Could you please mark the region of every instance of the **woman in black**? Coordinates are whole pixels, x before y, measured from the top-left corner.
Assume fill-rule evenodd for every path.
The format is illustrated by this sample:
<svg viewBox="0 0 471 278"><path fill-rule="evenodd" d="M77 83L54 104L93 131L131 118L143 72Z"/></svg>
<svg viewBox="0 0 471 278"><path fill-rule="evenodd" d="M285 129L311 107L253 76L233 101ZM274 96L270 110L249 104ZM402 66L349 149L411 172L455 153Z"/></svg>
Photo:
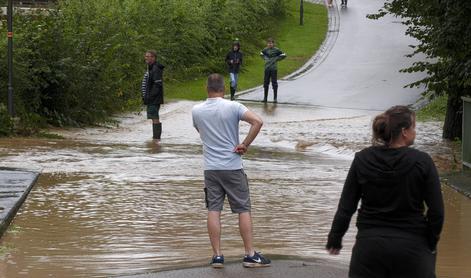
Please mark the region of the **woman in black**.
<svg viewBox="0 0 471 278"><path fill-rule="evenodd" d="M362 204L358 210L357 225L358 231L352 253L349 272L349 278L385 278L430 278L435 277L435 263L436 249L444 219L444 208L439 178L434 163L428 154L409 147L413 144L416 135L415 126L415 113L405 106L395 106L375 118L373 122L373 146L356 153L347 177L329 235L326 248L330 254L337 255L342 247L342 239L348 228L352 216L356 210L360 199Z"/></svg>

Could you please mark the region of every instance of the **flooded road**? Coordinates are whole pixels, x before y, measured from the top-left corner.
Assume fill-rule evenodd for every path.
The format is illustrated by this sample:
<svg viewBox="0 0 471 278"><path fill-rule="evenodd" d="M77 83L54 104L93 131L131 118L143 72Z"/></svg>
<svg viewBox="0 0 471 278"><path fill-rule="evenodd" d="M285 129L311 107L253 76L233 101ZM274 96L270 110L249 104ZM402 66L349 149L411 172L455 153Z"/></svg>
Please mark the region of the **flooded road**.
<svg viewBox="0 0 471 278"><path fill-rule="evenodd" d="M207 263L212 253L206 231L206 211L204 205L201 144L198 135L192 126L190 112L193 102L176 102L165 106L162 111L163 129L163 145L158 147L151 143L151 124L141 115L130 115L120 118L120 126L113 128L75 129L59 132L68 139L0 139L0 167L14 167L39 171L42 175L13 222L12 227L1 240L0 277L105 277L149 272L190 265ZM339 257L328 256L324 249L325 241L347 172L355 151L369 145L371 116L379 112L321 108L312 106L266 105L247 103L250 108L262 115L265 125L245 158L244 166L249 177L253 206L255 246L266 254L323 258L348 265L355 232L354 223L344 240L344 249ZM471 243L467 238L471 231L471 200L444 186L446 206L446 225L439 248L438 267L439 277L471 277ZM433 153L442 160L446 160L450 146L442 142L439 123L418 123L417 148ZM237 229L237 217L225 209L223 216L223 250L228 260L240 260L244 250ZM241 131L246 134L249 125L242 124Z"/></svg>

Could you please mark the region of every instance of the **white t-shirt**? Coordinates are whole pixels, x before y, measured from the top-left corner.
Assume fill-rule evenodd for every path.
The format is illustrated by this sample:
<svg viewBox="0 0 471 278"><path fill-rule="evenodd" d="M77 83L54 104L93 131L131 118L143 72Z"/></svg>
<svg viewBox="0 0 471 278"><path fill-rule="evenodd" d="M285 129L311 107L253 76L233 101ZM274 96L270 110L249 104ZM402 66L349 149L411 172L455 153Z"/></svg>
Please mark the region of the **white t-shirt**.
<svg viewBox="0 0 471 278"><path fill-rule="evenodd" d="M192 110L193 125L199 131L200 137L203 143L204 165L204 170L235 170L242 169L242 159L239 154L234 152L235 147L239 144L239 122L242 118L243 114L248 111L248 108L237 102L226 100L220 97L215 98L208 98L205 102L195 105Z"/></svg>

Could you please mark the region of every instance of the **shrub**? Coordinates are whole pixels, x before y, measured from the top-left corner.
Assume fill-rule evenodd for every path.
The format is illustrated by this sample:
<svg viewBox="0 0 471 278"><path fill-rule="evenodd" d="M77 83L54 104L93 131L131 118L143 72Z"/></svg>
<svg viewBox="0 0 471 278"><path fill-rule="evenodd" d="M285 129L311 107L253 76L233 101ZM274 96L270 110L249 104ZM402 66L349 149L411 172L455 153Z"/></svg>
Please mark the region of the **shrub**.
<svg viewBox="0 0 471 278"><path fill-rule="evenodd" d="M225 66L222 58L230 47L232 41L236 38L242 40L246 54L254 53L262 46L272 19L284 15L284 0L139 0L62 0L49 10L37 10L16 13L14 25L15 35L14 75L15 105L24 112L19 116L36 120L36 116L46 119L50 125L85 125L105 120L113 113L135 107L140 103L140 83L144 69L143 54L147 49L157 49L159 61L166 65L166 80L185 81L210 72L223 71ZM6 60L6 37L0 38L0 59ZM0 78L2 82L7 79L6 62L0 65ZM6 32L6 18L2 17L0 33Z"/></svg>
<svg viewBox="0 0 471 278"><path fill-rule="evenodd" d="M5 105L1 103L0 104L0 137L4 136L8 136L12 134L13 130L13 122L11 118Z"/></svg>

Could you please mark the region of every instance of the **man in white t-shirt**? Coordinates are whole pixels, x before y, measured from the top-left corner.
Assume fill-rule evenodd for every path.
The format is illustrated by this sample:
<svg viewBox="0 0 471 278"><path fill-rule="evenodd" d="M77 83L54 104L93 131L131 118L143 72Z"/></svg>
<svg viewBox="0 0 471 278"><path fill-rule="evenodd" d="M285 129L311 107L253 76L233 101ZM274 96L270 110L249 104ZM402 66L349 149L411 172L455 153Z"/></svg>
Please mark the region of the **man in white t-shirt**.
<svg viewBox="0 0 471 278"><path fill-rule="evenodd" d="M260 117L242 104L224 99L224 78L218 74L212 74L208 77L207 86L208 97L205 102L195 105L192 110L193 124L199 133L203 143L205 196L208 213L207 227L213 251L213 255L210 265L216 268L222 268L224 263L224 257L221 250L220 243L221 228L220 217L225 197L227 196L232 212L239 214L239 230L244 243L245 253L243 260L243 267L257 267L270 266L270 260L254 250L253 244L250 196L247 178L243 170L242 160L241 156L247 152L248 148L259 132L263 123ZM242 143L239 142L239 123L242 119L251 125L248 133Z"/></svg>

